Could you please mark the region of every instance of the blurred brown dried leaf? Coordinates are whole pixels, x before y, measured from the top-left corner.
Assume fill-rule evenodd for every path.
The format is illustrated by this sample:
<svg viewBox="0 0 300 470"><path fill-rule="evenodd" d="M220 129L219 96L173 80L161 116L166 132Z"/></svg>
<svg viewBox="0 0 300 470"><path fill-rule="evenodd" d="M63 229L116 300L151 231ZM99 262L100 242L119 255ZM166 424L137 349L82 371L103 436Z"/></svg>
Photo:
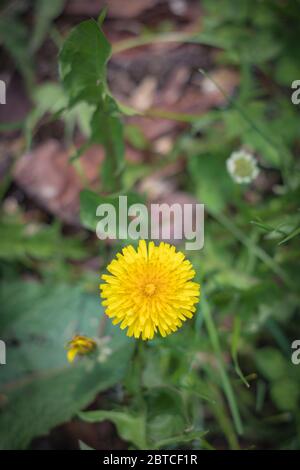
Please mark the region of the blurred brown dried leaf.
<svg viewBox="0 0 300 470"><path fill-rule="evenodd" d="M235 89L238 85L240 81L239 73L235 70L227 68L220 68L214 70L210 72L208 76L203 79L201 83L202 92L207 96L215 102L215 106L220 106L226 102L226 95L232 95Z"/></svg>
<svg viewBox="0 0 300 470"><path fill-rule="evenodd" d="M66 223L79 225L79 196L80 192L85 186L95 190L100 187L100 168L104 158L103 147L96 145L90 147L80 158L77 162L81 169L76 169L74 164L71 164L69 160L71 152L64 148L57 140L51 139L40 145L30 152L23 155L18 161L15 167L14 174L14 180L22 190L40 206ZM127 161L134 163L142 161L144 155L129 146L126 150L126 157Z"/></svg>
<svg viewBox="0 0 300 470"><path fill-rule="evenodd" d="M154 6L162 0L131 0L126 2L122 0L68 0L65 11L69 14L78 15L84 15L97 16L104 7L107 7L108 11L108 17L117 18L133 18L138 16L146 10Z"/></svg>
<svg viewBox="0 0 300 470"><path fill-rule="evenodd" d="M195 218L195 206L198 201L191 195L183 191L176 191L164 195L157 200L157 205L166 204L170 208L175 204L181 206L183 214L183 209L185 204L191 204L193 208L192 212L193 214L193 221ZM164 239L163 240L171 243L176 245L182 243L182 240L174 239L174 234L181 230L186 230L186 227L183 226L183 219L178 217L178 219L171 214L171 217L163 218L161 222L164 229L168 229L170 234L170 238L168 240ZM188 239L192 233L185 233L185 235ZM180 226L177 225L180 224Z"/></svg>
<svg viewBox="0 0 300 470"><path fill-rule="evenodd" d="M99 146L94 146L87 150L84 155L80 158L81 170L83 174L82 179L73 165L69 163L70 153L56 140L50 139L30 152L23 155L17 163L14 172L14 179L27 195L48 211L57 216L65 222L72 224L78 224L79 202L79 194L85 184L83 180L87 180L89 185L93 188L99 184L99 167L104 159L103 149Z"/></svg>
<svg viewBox="0 0 300 470"><path fill-rule="evenodd" d="M132 94L129 99L130 104L138 111L144 111L151 107L154 101L155 93L157 86L157 82L156 78L150 76L146 76L139 85L139 86L134 89L133 90Z"/></svg>

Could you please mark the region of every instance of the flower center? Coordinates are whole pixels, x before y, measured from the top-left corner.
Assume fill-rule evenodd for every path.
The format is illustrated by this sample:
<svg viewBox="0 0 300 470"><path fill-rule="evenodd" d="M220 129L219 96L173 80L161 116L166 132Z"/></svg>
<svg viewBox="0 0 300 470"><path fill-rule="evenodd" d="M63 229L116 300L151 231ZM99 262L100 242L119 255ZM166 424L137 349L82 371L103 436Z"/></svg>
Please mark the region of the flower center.
<svg viewBox="0 0 300 470"><path fill-rule="evenodd" d="M153 295L156 289L156 287L153 283L149 283L145 285L144 290L146 294L146 295L151 296Z"/></svg>

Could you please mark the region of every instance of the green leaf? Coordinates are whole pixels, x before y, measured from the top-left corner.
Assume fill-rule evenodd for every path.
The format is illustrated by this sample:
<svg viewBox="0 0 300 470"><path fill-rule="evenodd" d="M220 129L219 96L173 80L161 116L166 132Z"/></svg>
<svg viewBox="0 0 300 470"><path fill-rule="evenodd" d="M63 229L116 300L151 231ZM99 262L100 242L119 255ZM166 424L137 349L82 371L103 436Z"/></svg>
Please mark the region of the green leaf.
<svg viewBox="0 0 300 470"><path fill-rule="evenodd" d="M238 433L243 435L243 424L241 420L238 404L234 390L225 367L224 360L222 356L222 352L220 343L219 334L216 328L211 312L210 304L208 303L204 294L202 292L202 301L201 305L205 323L207 330L209 334L213 349L217 358L221 377L222 385L225 394L228 402L234 423Z"/></svg>
<svg viewBox="0 0 300 470"><path fill-rule="evenodd" d="M147 396L147 406L148 410L147 421L147 434L151 443L156 447L158 442L162 440L172 438L183 434L186 428L190 427L190 423L187 421L185 413L185 406L182 394L176 389L169 386L150 387Z"/></svg>
<svg viewBox="0 0 300 470"><path fill-rule="evenodd" d="M30 282L4 283L0 285L0 301L3 306L0 325L1 337L7 344L7 364L1 371L1 390L2 404L0 426L0 437L1 447L5 449L14 449L25 448L33 437L47 433L53 427L68 420L81 409L91 402L97 393L112 386L121 380L125 372L133 350L133 343L118 328L112 327L110 322L106 325L105 334L110 337L109 346L111 353L104 363L99 362L97 352L79 360L72 366L67 363L65 345L75 332L94 336L102 315L102 308L97 295L92 296L85 293L78 287L46 285Z"/></svg>
<svg viewBox="0 0 300 470"><path fill-rule="evenodd" d="M46 82L41 85L35 88L32 94L32 98L34 103L34 107L27 117L25 123L25 130L26 134L27 148L30 148L32 142L33 132L35 127L41 118L47 113L53 114L57 113L67 106L67 98L62 88L59 84L52 82Z"/></svg>
<svg viewBox="0 0 300 470"><path fill-rule="evenodd" d="M277 350L268 346L257 351L255 355L255 361L259 370L263 376L270 380L276 380L282 378L286 373L287 365L285 360L282 354Z"/></svg>
<svg viewBox="0 0 300 470"><path fill-rule="evenodd" d="M121 185L120 176L124 163L124 149L123 126L119 116L119 110L114 100L111 96L107 95L101 99L103 100L92 116L91 123L92 134L91 139L94 143L98 143L104 146L106 157L102 167L102 178L104 190L105 189L112 192L120 189Z"/></svg>
<svg viewBox="0 0 300 470"><path fill-rule="evenodd" d="M28 86L31 87L34 79L32 59L29 52L28 43L29 35L26 27L22 21L17 17L7 14L0 17L0 44L4 46L11 56L17 67L25 79Z"/></svg>
<svg viewBox="0 0 300 470"><path fill-rule="evenodd" d="M31 227L17 222L12 223L7 221L0 223L0 235L1 239L0 254L0 259L26 261L28 257L32 257L41 260L52 258L57 259L59 258L64 259L70 258L75 259L82 259L87 255L82 244L79 239L61 236L60 228L56 223L51 226L32 225L32 233L30 233Z"/></svg>
<svg viewBox="0 0 300 470"><path fill-rule="evenodd" d="M137 126L131 125L127 125L125 129L125 135L130 144L134 147L140 150L145 150L149 145L149 143L147 139L140 128Z"/></svg>
<svg viewBox="0 0 300 470"><path fill-rule="evenodd" d="M53 82L45 82L34 90L32 98L35 106L26 119L27 148L31 146L32 137L34 129L42 117L46 114L50 114L52 118L58 117L63 120L67 128L72 128L77 123L84 136L90 137L91 133L90 122L96 107L85 102L79 102L71 109L67 109L68 103L67 95L61 85Z"/></svg>
<svg viewBox="0 0 300 470"><path fill-rule="evenodd" d="M245 385L248 387L250 386L240 367L238 357L238 351L239 341L241 333L241 320L240 316L236 316L234 319L233 327L233 331L231 345L231 353L233 360L235 368L237 374Z"/></svg>
<svg viewBox="0 0 300 470"><path fill-rule="evenodd" d="M92 423L107 420L112 421L115 425L119 434L124 440L132 443L136 447L143 450L147 449L146 436L146 422L144 414L134 415L127 411L116 411L100 410L98 411L88 411L79 413L79 417L85 421Z"/></svg>
<svg viewBox="0 0 300 470"><path fill-rule="evenodd" d="M281 55L281 56L276 65L275 76L276 80L282 85L290 87L292 82L295 80L295 77L298 77L299 71L299 67L298 63L297 58L290 55L288 51L285 51L285 54Z"/></svg>
<svg viewBox="0 0 300 470"><path fill-rule="evenodd" d="M118 215L119 211L119 194L111 196L101 196L92 191L86 189L80 192L80 215L81 223L87 228L91 230L95 230L98 222L101 220L96 214L97 208L100 204L111 204L115 208L117 221L117 233L119 229ZM126 193L127 199L127 204L128 208L131 204L137 203L145 204L145 199L139 194L134 192Z"/></svg>
<svg viewBox="0 0 300 470"><path fill-rule="evenodd" d="M97 22L91 19L81 23L73 29L67 38L59 54L60 76L69 99L70 105L73 105L79 101L83 100L91 104L100 104L104 91L106 88L106 65L111 53L111 48L109 43L102 32Z"/></svg>
<svg viewBox="0 0 300 470"><path fill-rule="evenodd" d="M84 441L79 440L79 444L80 450L96 450L92 448L83 442Z"/></svg>
<svg viewBox="0 0 300 470"><path fill-rule="evenodd" d="M156 449L166 448L166 446L173 446L175 445L189 443L193 441L199 441L204 443L206 447L212 448L211 447L206 441L203 441L203 437L208 433L204 431L199 432L195 431L190 431L192 432L187 432L184 434L182 434L168 438L163 439L159 441L155 444Z"/></svg>
<svg viewBox="0 0 300 470"><path fill-rule="evenodd" d="M298 401L300 396L299 385L298 383L290 379L284 378L284 380L279 380L273 383L271 389L271 396L273 401L279 410L283 411L298 411Z"/></svg>
<svg viewBox="0 0 300 470"><path fill-rule="evenodd" d="M67 106L67 100L64 91L60 85L56 83L52 82L45 82L35 89L33 93L33 99L35 103L35 108L38 113L39 118L43 116L46 112L55 113Z"/></svg>
<svg viewBox="0 0 300 470"><path fill-rule="evenodd" d="M235 192L235 186L227 172L225 160L221 155L215 154L201 154L190 157L189 164L189 171L196 187L196 193L201 203L205 204L210 209L216 212L222 211L227 203L233 201Z"/></svg>
<svg viewBox="0 0 300 470"><path fill-rule="evenodd" d="M107 7L104 7L100 13L97 20L99 25L102 26L102 24L103 24L107 14Z"/></svg>
<svg viewBox="0 0 300 470"><path fill-rule="evenodd" d="M64 44L60 53L60 76L66 92L69 98L69 105L73 106L80 101L97 106L90 121L91 130L90 141L94 143L100 143L105 149L106 158L102 166L102 179L104 189L113 193L121 188L120 176L124 165L124 149L123 126L119 116L120 110L114 99L109 93L106 81L106 65L111 53L111 47L102 32L98 23L92 19L78 25L70 34Z"/></svg>
<svg viewBox="0 0 300 470"><path fill-rule="evenodd" d="M300 234L300 227L295 228L287 237L284 238L284 239L280 241L279 245L286 243L288 241L289 241L294 238Z"/></svg>

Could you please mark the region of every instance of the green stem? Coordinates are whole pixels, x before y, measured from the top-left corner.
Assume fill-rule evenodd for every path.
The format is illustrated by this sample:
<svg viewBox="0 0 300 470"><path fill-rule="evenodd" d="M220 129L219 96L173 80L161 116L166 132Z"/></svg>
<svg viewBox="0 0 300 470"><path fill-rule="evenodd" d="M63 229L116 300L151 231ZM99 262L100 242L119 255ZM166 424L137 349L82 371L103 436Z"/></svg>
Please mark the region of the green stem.
<svg viewBox="0 0 300 470"><path fill-rule="evenodd" d="M118 101L119 108L126 114L133 115L138 115L143 117L154 118L158 118L170 120L180 122L187 123L191 123L198 122L204 119L206 113L196 114L191 114L187 113L175 112L159 108L150 108L144 111L140 111L128 105ZM210 111L210 121L213 121L220 117L220 111Z"/></svg>
<svg viewBox="0 0 300 470"><path fill-rule="evenodd" d="M147 45L151 45L155 43L161 43L184 42L194 43L193 42L199 43L199 33L171 32L171 33L155 34L148 35L141 37L136 37L118 42L112 48L112 53L113 55L133 48Z"/></svg>

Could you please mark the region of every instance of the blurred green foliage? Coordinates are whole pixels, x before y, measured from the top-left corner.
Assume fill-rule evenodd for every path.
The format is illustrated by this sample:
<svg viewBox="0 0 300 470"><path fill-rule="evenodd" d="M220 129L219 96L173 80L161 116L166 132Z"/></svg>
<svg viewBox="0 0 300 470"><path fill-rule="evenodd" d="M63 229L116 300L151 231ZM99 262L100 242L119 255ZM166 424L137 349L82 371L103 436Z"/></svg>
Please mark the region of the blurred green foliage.
<svg viewBox="0 0 300 470"><path fill-rule="evenodd" d="M66 364L64 345L77 330L95 337L102 312L97 291L98 280L83 273L74 276L73 262L99 253L109 262L117 247L105 248L101 241L96 245L79 235L65 236L57 223L39 226L37 231L24 227L22 215L10 219L3 212L1 226L0 270L5 279L1 286L1 336L8 344L8 366L1 368L0 423L0 445L4 448L25 448L32 438L46 433L53 427L77 415L88 422L112 421L121 437L135 448L175 448L184 446L198 448L300 448L299 382L300 368L291 363L291 342L300 336L299 309L299 198L300 194L299 137L299 108L290 102L290 85L300 71L299 49L300 1L240 1L238 7L233 0L205 1L203 31L189 40L219 48L215 63L237 68L241 76L240 88L224 107L190 119L191 123L177 138L167 160L171 161L184 154L186 158L186 168L182 176L182 187L206 205L205 247L201 252L188 252L204 291L196 317L174 335L142 345L128 338L108 321L104 334L110 335L111 354L105 363L100 363L96 353L79 361L72 367ZM1 41L26 79L35 107L22 125L29 146L34 128L46 113L62 119L70 137L77 122L87 139L87 144L100 143L105 148L106 158L101 170L105 186L99 189L101 196L87 188L81 193L81 221L90 231L95 229L95 208L101 200L113 202L130 187L132 200L140 200L133 187L139 176L155 170L142 165L134 170L124 161L124 136L136 149L152 147L142 134L123 122L122 111L130 112L117 103L107 85L106 70L111 48L101 29L101 21L87 20L75 27L65 40L59 54L61 84L50 82L35 86L34 56L48 33L55 37L52 21L62 10L64 1L36 2L35 25L33 36L20 20L29 2L17 8L6 7L0 19ZM231 152L244 145L258 155L261 170L267 178L272 171L278 182L270 188L237 186L226 171L226 160ZM81 412L98 393L118 384L122 393L112 395L108 409ZM20 280L21 274L29 271L41 280ZM80 159L81 148L71 160Z"/></svg>

